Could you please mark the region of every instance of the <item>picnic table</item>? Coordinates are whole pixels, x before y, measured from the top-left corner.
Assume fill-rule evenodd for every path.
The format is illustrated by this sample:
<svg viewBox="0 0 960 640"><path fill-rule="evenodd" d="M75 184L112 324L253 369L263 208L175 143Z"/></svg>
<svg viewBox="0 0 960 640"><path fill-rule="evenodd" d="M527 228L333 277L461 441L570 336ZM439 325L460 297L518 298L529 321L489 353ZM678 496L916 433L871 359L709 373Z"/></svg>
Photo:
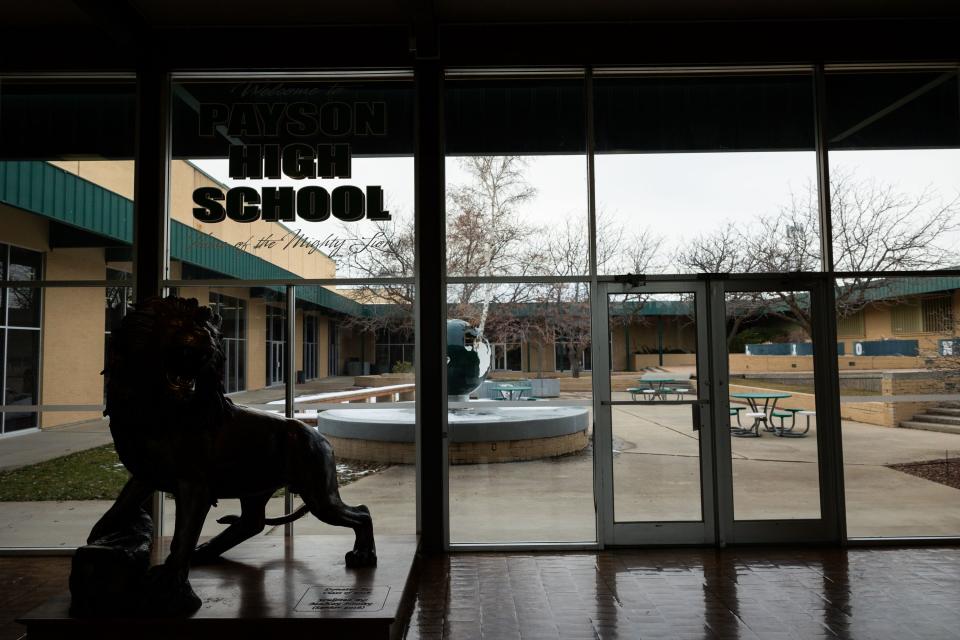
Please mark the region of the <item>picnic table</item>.
<svg viewBox="0 0 960 640"><path fill-rule="evenodd" d="M748 427L737 427L731 429L732 435L743 437L760 437L759 428L762 424L767 431L771 431L770 417L776 410L776 405L778 400L791 397L792 394L784 392L744 392L742 393L731 393L729 397L747 401L750 409L745 416L753 418L753 424ZM759 405L760 400L764 401L762 410Z"/></svg>
<svg viewBox="0 0 960 640"><path fill-rule="evenodd" d="M517 400L522 399L523 393L532 390L532 385L528 384L512 383L499 383L492 386L492 389L498 392L503 400Z"/></svg>
<svg viewBox="0 0 960 640"><path fill-rule="evenodd" d="M634 400L638 394L650 395L654 398L659 397L666 400L666 394L672 390L664 385L671 384L681 385L685 392L691 392L689 379L678 379L675 375L661 374L649 374L637 379L637 382L645 386L630 388L628 390ZM682 392L677 391L678 395Z"/></svg>

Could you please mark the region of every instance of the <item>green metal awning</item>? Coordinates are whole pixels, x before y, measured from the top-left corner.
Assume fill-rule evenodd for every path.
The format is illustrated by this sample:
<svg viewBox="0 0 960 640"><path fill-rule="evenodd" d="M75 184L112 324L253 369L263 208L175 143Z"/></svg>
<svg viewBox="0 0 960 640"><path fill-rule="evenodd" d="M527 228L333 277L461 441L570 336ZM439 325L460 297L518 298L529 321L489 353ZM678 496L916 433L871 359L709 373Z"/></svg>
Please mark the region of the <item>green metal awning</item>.
<svg viewBox="0 0 960 640"><path fill-rule="evenodd" d="M0 161L0 202L98 235L113 241L118 245L131 245L133 237L133 201L43 161ZM296 274L177 221L170 221L170 250L171 258L240 280L299 278ZM370 315L364 305L323 287L309 286L298 292L297 298L340 313L357 316Z"/></svg>

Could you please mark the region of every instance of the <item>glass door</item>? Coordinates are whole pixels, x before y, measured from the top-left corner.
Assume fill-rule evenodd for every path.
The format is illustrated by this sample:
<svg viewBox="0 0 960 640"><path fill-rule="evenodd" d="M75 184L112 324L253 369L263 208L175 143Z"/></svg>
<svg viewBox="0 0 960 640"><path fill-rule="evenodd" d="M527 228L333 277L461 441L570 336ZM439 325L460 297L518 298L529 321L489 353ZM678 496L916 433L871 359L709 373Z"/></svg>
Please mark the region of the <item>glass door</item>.
<svg viewBox="0 0 960 640"><path fill-rule="evenodd" d="M820 279L793 276L774 280L723 280L712 283L710 304L714 346L712 367L717 382L713 418L716 430L719 525L718 539L722 543L790 542L840 541L839 477L829 470L840 468L836 459L840 454L838 420L831 418L839 412L839 388L828 362L840 355L827 311L829 290Z"/></svg>
<svg viewBox="0 0 960 640"><path fill-rule="evenodd" d="M596 479L599 499L598 522L603 543L612 545L832 542L842 540L842 479L832 470L840 468L838 383L827 363L839 353L827 310L831 291L821 279L792 276L782 279L705 278L695 281L600 282L594 302L594 344L609 344L608 349L594 351Z"/></svg>
<svg viewBox="0 0 960 640"><path fill-rule="evenodd" d="M605 349L595 349L593 355L597 481L599 489L598 525L603 543L615 545L656 544L712 544L716 538L709 367L709 321L705 282L675 282L625 283L599 283L594 298L593 345L610 345Z"/></svg>

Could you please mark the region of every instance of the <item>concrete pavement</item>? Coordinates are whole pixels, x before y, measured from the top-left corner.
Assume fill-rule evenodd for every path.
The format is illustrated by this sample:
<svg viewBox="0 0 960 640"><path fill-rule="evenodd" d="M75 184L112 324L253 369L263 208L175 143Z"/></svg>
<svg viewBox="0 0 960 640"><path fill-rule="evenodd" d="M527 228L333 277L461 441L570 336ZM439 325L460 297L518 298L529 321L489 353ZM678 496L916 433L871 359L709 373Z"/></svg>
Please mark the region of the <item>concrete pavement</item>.
<svg viewBox="0 0 960 640"><path fill-rule="evenodd" d="M108 422L105 418L80 423L9 436L0 440L0 472L38 463L50 459L103 445L112 442Z"/></svg>
<svg viewBox="0 0 960 640"><path fill-rule="evenodd" d="M594 539L593 457L588 453L561 458L518 463L455 466L450 468L451 539L457 542L582 541ZM844 422L846 497L849 535L858 536L960 535L960 491L885 467L892 463L941 458L945 451L960 452L960 435L891 428ZM614 465L615 512L618 519L667 520L699 519L700 492L697 432L691 431L689 407L672 405L614 407L615 448ZM818 509L815 426L806 438L778 438L766 432L762 437L732 439L735 517L746 519L817 517ZM74 546L82 542L93 523L110 504L106 501L0 503L0 546ZM415 530L415 474L412 466L395 466L342 488L345 501L370 505L379 532L407 534ZM308 516L296 524L297 533L335 533L339 531ZM205 535L220 529L214 519L237 510L236 503L224 500L207 521ZM283 503L276 499L270 506L271 513L279 514ZM166 518L172 527L172 502ZM272 536L282 534L282 527L271 531Z"/></svg>

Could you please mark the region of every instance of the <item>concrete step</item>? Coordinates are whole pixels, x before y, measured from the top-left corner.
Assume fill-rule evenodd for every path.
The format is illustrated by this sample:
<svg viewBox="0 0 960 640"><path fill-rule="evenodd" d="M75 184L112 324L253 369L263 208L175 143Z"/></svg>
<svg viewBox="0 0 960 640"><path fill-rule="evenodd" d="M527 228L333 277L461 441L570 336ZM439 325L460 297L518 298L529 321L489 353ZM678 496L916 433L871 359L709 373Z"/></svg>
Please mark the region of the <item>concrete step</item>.
<svg viewBox="0 0 960 640"><path fill-rule="evenodd" d="M947 415L933 415L928 413L915 415L913 416L912 420L918 422L927 422L960 426L960 417Z"/></svg>
<svg viewBox="0 0 960 640"><path fill-rule="evenodd" d="M960 408L944 407L932 407L925 412L928 414L936 415L955 416L960 417Z"/></svg>
<svg viewBox="0 0 960 640"><path fill-rule="evenodd" d="M947 408L960 409L960 401L944 401L938 405L938 408Z"/></svg>
<svg viewBox="0 0 960 640"><path fill-rule="evenodd" d="M905 428L921 430L934 431L960 435L960 426L928 422L906 421L900 423L900 427Z"/></svg>

